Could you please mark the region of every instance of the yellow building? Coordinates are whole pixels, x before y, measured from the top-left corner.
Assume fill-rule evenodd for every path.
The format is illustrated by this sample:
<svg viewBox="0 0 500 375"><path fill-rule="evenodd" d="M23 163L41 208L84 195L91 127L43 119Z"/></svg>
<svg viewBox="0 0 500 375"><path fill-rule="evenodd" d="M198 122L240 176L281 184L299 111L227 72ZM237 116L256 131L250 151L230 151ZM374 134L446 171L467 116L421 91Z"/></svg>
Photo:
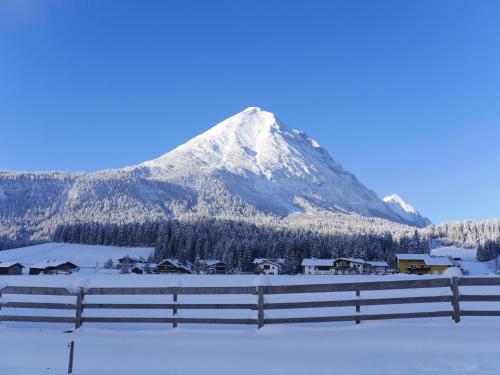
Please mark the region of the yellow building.
<svg viewBox="0 0 500 375"><path fill-rule="evenodd" d="M435 257L428 254L396 254L396 262L399 273L418 274L420 275L425 274L439 274L444 272L445 270L453 265L449 258L445 257Z"/></svg>

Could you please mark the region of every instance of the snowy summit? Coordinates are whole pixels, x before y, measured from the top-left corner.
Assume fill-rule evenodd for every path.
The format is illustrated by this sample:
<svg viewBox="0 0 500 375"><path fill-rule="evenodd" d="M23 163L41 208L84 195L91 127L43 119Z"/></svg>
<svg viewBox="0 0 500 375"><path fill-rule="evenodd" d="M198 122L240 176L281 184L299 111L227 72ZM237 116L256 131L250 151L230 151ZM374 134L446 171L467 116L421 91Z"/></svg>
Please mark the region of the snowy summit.
<svg viewBox="0 0 500 375"><path fill-rule="evenodd" d="M296 212L303 212L309 209L343 212L353 212L368 216L376 216L395 221L408 222L405 217L401 217L361 183L350 173L332 159L326 150L321 148L318 143L302 131L292 130L281 123L273 113L265 111L257 107L251 107L223 121L207 131L155 160L146 162L138 166L148 176L177 183L189 183L190 187L199 190L207 187L207 179L215 179L233 194L258 210L284 216Z"/></svg>
<svg viewBox="0 0 500 375"><path fill-rule="evenodd" d="M393 210L401 216L407 220L414 223L415 225L423 227L432 224L430 220L422 215L411 205L405 201L397 194L392 194L392 195L384 197L383 201L390 205Z"/></svg>

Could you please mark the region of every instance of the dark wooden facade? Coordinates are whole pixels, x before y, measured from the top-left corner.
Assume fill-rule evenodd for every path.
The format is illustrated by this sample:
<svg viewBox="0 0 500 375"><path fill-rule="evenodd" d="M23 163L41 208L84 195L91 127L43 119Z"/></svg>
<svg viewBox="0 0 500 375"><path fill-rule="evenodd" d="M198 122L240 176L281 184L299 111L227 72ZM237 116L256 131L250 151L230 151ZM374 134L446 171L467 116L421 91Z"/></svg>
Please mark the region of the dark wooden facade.
<svg viewBox="0 0 500 375"><path fill-rule="evenodd" d="M155 267L153 271L155 273L187 273L187 274L191 273L191 272L187 266L183 266L181 265L177 262L169 260L164 260Z"/></svg>
<svg viewBox="0 0 500 375"><path fill-rule="evenodd" d="M22 269L25 267L20 264L21 263L17 263L6 265L2 265L2 263L0 263L0 275L21 275L22 273Z"/></svg>

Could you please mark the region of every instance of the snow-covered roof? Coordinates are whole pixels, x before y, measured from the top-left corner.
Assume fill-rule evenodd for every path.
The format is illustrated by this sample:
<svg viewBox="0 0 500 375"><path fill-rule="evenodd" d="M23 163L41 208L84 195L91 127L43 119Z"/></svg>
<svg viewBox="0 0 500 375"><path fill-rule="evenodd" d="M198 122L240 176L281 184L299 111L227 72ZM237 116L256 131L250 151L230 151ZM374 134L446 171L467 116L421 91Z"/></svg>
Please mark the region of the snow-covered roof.
<svg viewBox="0 0 500 375"><path fill-rule="evenodd" d="M20 265L21 267L25 267L18 262L0 262L0 268L9 268L15 265Z"/></svg>
<svg viewBox="0 0 500 375"><path fill-rule="evenodd" d="M216 259L204 259L206 260L201 259L197 261L199 262L197 263L203 264L209 267L218 264L223 264L225 263L220 260Z"/></svg>
<svg viewBox="0 0 500 375"><path fill-rule="evenodd" d="M190 261L186 261L186 263L185 264L181 262L177 259L173 258L167 258L159 263L159 265L163 264L163 263L167 262L178 268L181 268L185 270L190 272L192 269L192 264Z"/></svg>
<svg viewBox="0 0 500 375"><path fill-rule="evenodd" d="M449 266L453 265L453 264L448 257L435 257L428 254L396 254L396 258L400 260L418 260L423 261L426 265L443 266Z"/></svg>
<svg viewBox="0 0 500 375"><path fill-rule="evenodd" d="M334 263L334 259L328 259L308 258L304 258L302 261L301 265L304 266L332 266L333 268Z"/></svg>
<svg viewBox="0 0 500 375"><path fill-rule="evenodd" d="M388 267L388 263L384 261L366 261L366 265L367 264L374 267Z"/></svg>
<svg viewBox="0 0 500 375"><path fill-rule="evenodd" d="M258 264L267 263L272 263L277 265L281 265L285 264L285 259L281 258L274 259L264 258L255 258L253 262L253 264L258 265Z"/></svg>
<svg viewBox="0 0 500 375"><path fill-rule="evenodd" d="M335 259L335 261L340 260L345 260L350 262L363 264L367 262L363 259L359 258L345 257L341 257L343 258L339 258Z"/></svg>

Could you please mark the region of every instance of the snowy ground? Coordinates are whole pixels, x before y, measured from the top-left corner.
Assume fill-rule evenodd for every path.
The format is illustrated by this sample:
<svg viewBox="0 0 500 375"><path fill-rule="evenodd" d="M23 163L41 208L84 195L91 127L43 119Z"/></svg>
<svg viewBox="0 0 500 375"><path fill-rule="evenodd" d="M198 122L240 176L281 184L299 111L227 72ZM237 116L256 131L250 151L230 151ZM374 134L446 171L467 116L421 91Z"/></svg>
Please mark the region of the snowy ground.
<svg viewBox="0 0 500 375"><path fill-rule="evenodd" d="M463 260L476 260L477 248L470 248L470 249L453 246L447 246L441 247L431 249L431 255L436 256L447 256L455 258L460 258Z"/></svg>
<svg viewBox="0 0 500 375"><path fill-rule="evenodd" d="M500 334L500 318L466 317L458 324L453 324L451 317L384 321L365 321L358 325L353 322L312 324L266 325L260 330L253 326L180 325L175 329L169 324L86 324L74 333L63 333L72 328L72 324L17 323L5 322L0 325L0 354L1 374L15 375L66 374L68 354L67 342L75 339L75 374L87 375L168 374L287 374L351 374L355 375L384 374L454 374L500 374ZM0 285L38 285L74 287L79 286L166 286L253 285L263 279L252 276L166 275L90 275L86 277L72 275L68 276L0 276ZM406 275L378 276L302 276L274 276L264 280L272 285L432 278ZM353 307L283 310L265 310L266 317L341 315L353 313ZM450 303L383 306L362 306L361 313L380 312L451 310ZM353 298L352 292L324 293L265 296L265 302L343 299ZM83 316L171 316L171 310L85 310ZM426 295L448 295L450 288L398 290L362 292L362 297ZM256 312L251 310L180 310L179 317L217 316L222 317L255 317ZM255 303L255 295L208 296L181 296L178 302L250 302ZM151 302L170 301L171 296L86 296L87 302L96 302L104 297L109 302ZM74 311L14 309L3 308L0 314L55 315L73 316ZM1 301L24 300L67 301L73 297L4 295ZM500 287L462 287L462 293L500 294ZM480 308L500 310L500 302L463 302L463 308Z"/></svg>
<svg viewBox="0 0 500 375"><path fill-rule="evenodd" d="M67 342L75 339L75 352L74 373L82 375L154 375L159 374L202 375L309 374L389 375L404 374L410 375L433 374L445 375L500 374L500 357L498 353L500 342L500 321L467 321L456 325L447 319L427 319L415 321L364 322L359 325L350 324L324 325L266 326L259 330L251 327L206 329L168 328L161 331L124 331L100 330L84 328L70 335L59 330L43 330L0 328L0 350L2 374L15 375L66 374L68 356Z"/></svg>
<svg viewBox="0 0 500 375"><path fill-rule="evenodd" d="M49 261L68 261L72 262L80 267L95 269L97 263L101 268L103 263L110 258L116 263L116 260L126 255L137 258L142 257L145 259L154 252L154 248L124 247L74 244L64 243L47 243L38 245L2 251L0 251L0 262L14 261L19 262L24 265L34 264Z"/></svg>

